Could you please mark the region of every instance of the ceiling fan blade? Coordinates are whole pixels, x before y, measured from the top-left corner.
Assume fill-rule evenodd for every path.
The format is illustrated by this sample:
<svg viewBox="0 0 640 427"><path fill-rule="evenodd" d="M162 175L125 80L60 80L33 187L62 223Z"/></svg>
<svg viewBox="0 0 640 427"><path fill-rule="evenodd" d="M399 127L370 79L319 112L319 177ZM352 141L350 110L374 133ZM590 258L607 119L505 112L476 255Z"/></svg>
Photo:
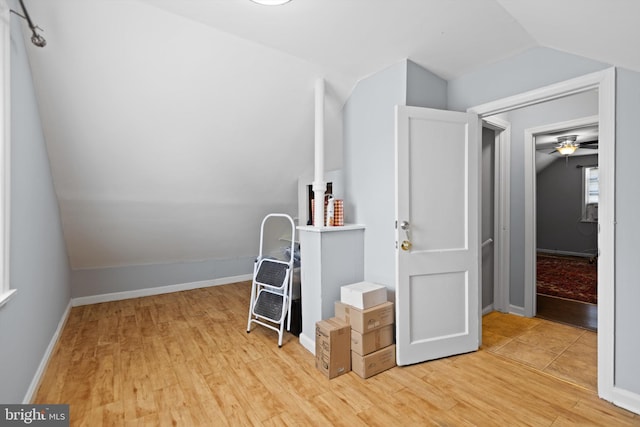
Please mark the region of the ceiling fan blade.
<svg viewBox="0 0 640 427"><path fill-rule="evenodd" d="M578 147L581 149L588 149L597 150L598 148L598 146L582 146L582 145Z"/></svg>
<svg viewBox="0 0 640 427"><path fill-rule="evenodd" d="M598 140L594 140L592 141L588 141L582 142L581 141L580 146L589 145L597 145L599 141Z"/></svg>

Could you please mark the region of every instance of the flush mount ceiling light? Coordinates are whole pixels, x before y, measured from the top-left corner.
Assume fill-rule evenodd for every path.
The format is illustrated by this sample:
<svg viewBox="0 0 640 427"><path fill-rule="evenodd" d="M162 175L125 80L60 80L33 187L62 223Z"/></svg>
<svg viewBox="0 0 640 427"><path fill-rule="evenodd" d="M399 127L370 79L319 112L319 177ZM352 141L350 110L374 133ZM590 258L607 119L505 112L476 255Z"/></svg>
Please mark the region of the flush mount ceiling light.
<svg viewBox="0 0 640 427"><path fill-rule="evenodd" d="M289 2L291 0L250 0L255 3L263 5L271 6L275 6L284 4Z"/></svg>
<svg viewBox="0 0 640 427"><path fill-rule="evenodd" d="M577 137L576 135L565 135L567 136L558 137L558 146L556 147L556 151L563 155L570 155L574 153L580 144L576 143Z"/></svg>

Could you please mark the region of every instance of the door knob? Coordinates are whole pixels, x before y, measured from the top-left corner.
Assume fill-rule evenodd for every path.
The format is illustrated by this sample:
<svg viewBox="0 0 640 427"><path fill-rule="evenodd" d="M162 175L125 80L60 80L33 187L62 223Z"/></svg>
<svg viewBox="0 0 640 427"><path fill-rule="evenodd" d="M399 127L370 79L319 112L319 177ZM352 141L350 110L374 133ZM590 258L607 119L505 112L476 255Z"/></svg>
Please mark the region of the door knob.
<svg viewBox="0 0 640 427"><path fill-rule="evenodd" d="M408 221L405 220L400 223L400 228L405 231L406 239L401 244L401 248L405 251L406 251L410 250L412 245L411 240L410 233L409 228L410 230L410 225Z"/></svg>

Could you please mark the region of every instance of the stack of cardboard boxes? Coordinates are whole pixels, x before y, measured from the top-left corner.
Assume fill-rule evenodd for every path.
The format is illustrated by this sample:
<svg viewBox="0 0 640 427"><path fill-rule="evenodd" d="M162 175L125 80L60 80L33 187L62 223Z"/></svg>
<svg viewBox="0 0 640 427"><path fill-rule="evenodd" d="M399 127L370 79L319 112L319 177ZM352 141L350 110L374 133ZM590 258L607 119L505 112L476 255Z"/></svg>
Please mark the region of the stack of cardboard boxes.
<svg viewBox="0 0 640 427"><path fill-rule="evenodd" d="M364 379L395 366L394 323L394 307L392 302L387 301L387 291L386 287L368 282L360 282L341 287L341 300L335 303L335 317L318 322L316 326L316 366L330 378L352 370ZM350 341L345 345L344 334L349 335ZM348 369L346 359L350 359Z"/></svg>

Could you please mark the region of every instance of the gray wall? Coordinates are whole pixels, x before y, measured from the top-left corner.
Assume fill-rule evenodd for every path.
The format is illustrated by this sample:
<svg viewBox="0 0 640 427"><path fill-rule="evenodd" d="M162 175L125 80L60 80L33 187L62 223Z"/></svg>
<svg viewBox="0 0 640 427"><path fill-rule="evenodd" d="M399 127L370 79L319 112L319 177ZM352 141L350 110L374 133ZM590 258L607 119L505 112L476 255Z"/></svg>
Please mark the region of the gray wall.
<svg viewBox="0 0 640 427"><path fill-rule="evenodd" d="M445 81L410 60L407 60L407 76L406 99L406 105L411 106L440 109L446 109L447 105L447 85Z"/></svg>
<svg viewBox="0 0 640 427"><path fill-rule="evenodd" d="M391 289L395 288L394 219L394 105L405 105L407 69L405 60L359 82L352 93L345 105L343 122L345 199L345 222L365 224L365 247L364 280L382 284Z"/></svg>
<svg viewBox="0 0 640 427"><path fill-rule="evenodd" d="M536 220L537 250L543 250L565 252L586 255L595 255L597 251L597 223L581 221L583 197L583 168L578 168L577 165L586 166L597 165L598 159L596 154L586 156L570 156L566 158L559 157L547 167L537 174L536 187Z"/></svg>
<svg viewBox="0 0 640 427"><path fill-rule="evenodd" d="M510 304L519 307L524 307L524 256L525 252L524 219L525 193L524 161L525 157L524 148L524 134L526 129L596 115L598 111L598 99L596 91L591 91L523 108L509 112L503 116L511 123L511 171L510 194L511 203L510 214L511 231L510 236L510 252L511 256L510 273Z"/></svg>
<svg viewBox="0 0 640 427"><path fill-rule="evenodd" d="M128 292L165 286L185 284L193 282L206 281L244 275L252 275L255 255L246 257L192 262L126 266L94 269L80 269L71 271L72 297L74 298L108 294L120 292ZM259 233L255 233L255 240L256 256L258 252Z"/></svg>
<svg viewBox="0 0 640 427"><path fill-rule="evenodd" d="M494 208L495 192L494 188L495 178L495 131L484 127L482 130L482 236L481 241L484 242L490 238L495 240L494 225ZM494 253L495 243L490 243L482 248L482 309L489 307L494 303Z"/></svg>
<svg viewBox="0 0 640 427"><path fill-rule="evenodd" d="M640 191L638 191L638 167L637 160L640 156L640 145L638 141L638 119L640 115L640 73L617 69L616 142L616 247L615 274L616 278L615 301L615 382L618 387L640 394L640 370L638 363L640 352L640 339L638 339L638 326L640 322L640 311L638 307L640 300L640 284L638 270L638 244L640 240L640 223L637 216L640 211Z"/></svg>
<svg viewBox="0 0 640 427"><path fill-rule="evenodd" d="M609 65L582 57L561 52L552 49L539 47L530 49L522 53L498 62L482 67L475 71L448 81L448 109L458 111L465 111L467 108L521 93L604 69L609 67Z"/></svg>
<svg viewBox="0 0 640 427"><path fill-rule="evenodd" d="M22 403L45 352L70 301L69 266L61 229L59 211L52 183L51 174L24 44L20 27L24 23L12 14L11 37L11 126L12 130L11 240L11 287L17 289L17 293L0 311L0 403Z"/></svg>
<svg viewBox="0 0 640 427"><path fill-rule="evenodd" d="M433 74L410 61L405 60L358 82L345 106L343 118L345 190L345 222L365 224L365 280L383 284L395 290L395 201L394 131L395 121L394 106L399 105L410 105L443 109L446 104L446 82Z"/></svg>
<svg viewBox="0 0 640 427"><path fill-rule="evenodd" d="M615 274L616 278L615 301L615 385L633 393L640 394L640 370L637 363L640 345L637 334L637 326L640 322L640 313L637 308L640 297L637 267L637 243L640 239L640 224L636 218L640 207L640 194L637 190L637 166L635 160L640 154L640 146L637 142L637 124L640 111L640 73L618 69L616 87L617 106L616 115L616 247ZM536 48L506 60L493 64L449 82L449 108L462 111L479 104L491 101L607 68L609 65L544 48ZM516 231L513 222L515 216L512 208L512 231ZM518 153L512 151L512 161L516 160ZM517 190L512 188L512 197Z"/></svg>

